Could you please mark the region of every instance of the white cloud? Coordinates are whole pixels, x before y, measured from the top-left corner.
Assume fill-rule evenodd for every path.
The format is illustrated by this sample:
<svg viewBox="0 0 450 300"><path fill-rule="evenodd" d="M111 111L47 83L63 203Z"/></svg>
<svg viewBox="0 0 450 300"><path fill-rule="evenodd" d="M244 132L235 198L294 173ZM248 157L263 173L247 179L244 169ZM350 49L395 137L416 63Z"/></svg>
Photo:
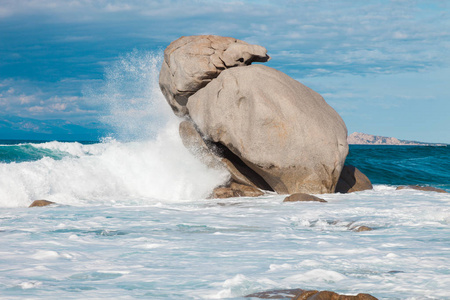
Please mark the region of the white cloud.
<svg viewBox="0 0 450 300"><path fill-rule="evenodd" d="M122 4L116 4L108 3L105 7L105 11L110 12L118 12L129 11L133 9L134 8L130 5L121 3Z"/></svg>
<svg viewBox="0 0 450 300"><path fill-rule="evenodd" d="M400 32L396 31L398 32L394 32L393 37L395 39L404 39L408 38L408 34L407 34Z"/></svg>
<svg viewBox="0 0 450 300"><path fill-rule="evenodd" d="M73 118L90 116L96 112L89 109L83 98L78 96L64 95L60 96L51 94L50 92L43 92L38 86L41 84L23 80L15 80L9 79L0 81L0 112L4 115L12 115L24 117L59 118Z"/></svg>

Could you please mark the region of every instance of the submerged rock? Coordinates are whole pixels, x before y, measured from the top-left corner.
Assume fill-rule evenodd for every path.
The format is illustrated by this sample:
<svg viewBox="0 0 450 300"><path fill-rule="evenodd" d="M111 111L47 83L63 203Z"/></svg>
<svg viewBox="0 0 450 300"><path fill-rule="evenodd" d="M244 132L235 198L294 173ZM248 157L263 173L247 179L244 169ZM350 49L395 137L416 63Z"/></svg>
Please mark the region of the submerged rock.
<svg viewBox="0 0 450 300"><path fill-rule="evenodd" d="M399 186L395 189L398 190L407 189L411 189L423 191L429 191L441 193L448 193L448 192L442 189L440 189L428 186L409 185L408 185L406 186Z"/></svg>
<svg viewBox="0 0 450 300"><path fill-rule="evenodd" d="M251 294L244 297L254 298L267 299L292 299L298 295L303 293L306 291L302 289L284 289L282 290L275 290L260 292L255 293Z"/></svg>
<svg viewBox="0 0 450 300"><path fill-rule="evenodd" d="M224 146L240 159L246 166L258 174L275 191L280 194L303 193L329 193L334 191L348 151L346 126L341 118L323 99L320 95L282 72L262 65L252 65L250 66L228 69L223 72L206 86L190 97L187 105L191 118L204 136Z"/></svg>
<svg viewBox="0 0 450 300"><path fill-rule="evenodd" d="M373 229L367 226L361 225L363 226L357 226L349 229L356 232L372 231Z"/></svg>
<svg viewBox="0 0 450 300"><path fill-rule="evenodd" d="M47 206L53 204L54 204L56 203L51 201L45 200L35 200L35 202L34 200L30 206L29 205L30 209L32 207L40 207Z"/></svg>
<svg viewBox="0 0 450 300"><path fill-rule="evenodd" d="M351 165L344 165L336 187L335 192L340 193L349 193L358 191L369 190L374 189L370 181L367 176L363 174L360 170L355 167Z"/></svg>
<svg viewBox="0 0 450 300"><path fill-rule="evenodd" d="M303 193L295 193L285 198L283 202L297 202L308 201L323 202L327 202L327 201L321 198L311 195Z"/></svg>
<svg viewBox="0 0 450 300"><path fill-rule="evenodd" d="M334 292L328 291L307 290L299 289L291 289L289 290L277 290L255 293L245 296L249 298L272 299L281 299L304 300L378 300L369 294L360 293L355 296L343 295L338 294Z"/></svg>

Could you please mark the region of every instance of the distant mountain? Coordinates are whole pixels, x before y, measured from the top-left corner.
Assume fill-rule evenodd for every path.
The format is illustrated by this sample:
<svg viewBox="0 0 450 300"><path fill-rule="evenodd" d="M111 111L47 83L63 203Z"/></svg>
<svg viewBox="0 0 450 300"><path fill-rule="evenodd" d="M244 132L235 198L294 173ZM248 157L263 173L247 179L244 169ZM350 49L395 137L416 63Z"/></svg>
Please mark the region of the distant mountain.
<svg viewBox="0 0 450 300"><path fill-rule="evenodd" d="M443 146L447 144L427 143L423 142L400 140L394 137L377 136L363 133L355 132L349 135L347 139L349 144L370 145L410 145L433 146Z"/></svg>

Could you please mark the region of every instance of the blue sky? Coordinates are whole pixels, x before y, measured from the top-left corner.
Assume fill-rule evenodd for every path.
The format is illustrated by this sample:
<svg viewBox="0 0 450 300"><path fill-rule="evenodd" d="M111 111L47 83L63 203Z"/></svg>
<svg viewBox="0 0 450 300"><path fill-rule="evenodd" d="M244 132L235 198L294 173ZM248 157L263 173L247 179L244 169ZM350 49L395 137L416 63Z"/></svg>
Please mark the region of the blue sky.
<svg viewBox="0 0 450 300"><path fill-rule="evenodd" d="M322 94L328 103L340 113L347 125L349 134L356 131L411 140L450 143L450 1L243 1L188 1L166 0L155 1L69 0L0 0L0 139L96 139L112 128L104 117L108 109L91 91L108 88L108 70L119 67L118 62L133 53L145 53L139 56L142 61L149 52L159 53L172 41L183 35L213 34L233 37L266 47L272 59L267 65L281 70ZM136 87L143 81L138 79L131 83L129 79L114 87L127 87L127 93L134 97L130 87Z"/></svg>

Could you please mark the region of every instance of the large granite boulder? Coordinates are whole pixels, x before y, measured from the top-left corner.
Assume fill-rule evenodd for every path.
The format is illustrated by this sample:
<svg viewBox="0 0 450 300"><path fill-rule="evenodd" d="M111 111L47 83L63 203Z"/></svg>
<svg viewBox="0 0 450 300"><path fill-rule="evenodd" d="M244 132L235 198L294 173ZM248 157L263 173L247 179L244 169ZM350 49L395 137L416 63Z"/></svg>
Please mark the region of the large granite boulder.
<svg viewBox="0 0 450 300"><path fill-rule="evenodd" d="M202 135L232 152L242 162L264 180L270 188L281 194L304 193L316 194L334 192L339 177L348 151L347 132L345 124L337 112L330 107L319 94L283 73L274 69L261 65L251 65L223 70L218 77L189 97L187 104L190 116Z"/></svg>
<svg viewBox="0 0 450 300"><path fill-rule="evenodd" d="M180 116L184 116L188 114L186 106L189 97L219 75L221 71L232 67L249 65L253 62L264 62L268 60L267 51L264 47L256 45L252 45L240 40L228 37L224 37L211 35L203 35L199 36L185 36L178 39L171 43L164 51L164 60L160 74L159 82L162 92L176 115Z"/></svg>

